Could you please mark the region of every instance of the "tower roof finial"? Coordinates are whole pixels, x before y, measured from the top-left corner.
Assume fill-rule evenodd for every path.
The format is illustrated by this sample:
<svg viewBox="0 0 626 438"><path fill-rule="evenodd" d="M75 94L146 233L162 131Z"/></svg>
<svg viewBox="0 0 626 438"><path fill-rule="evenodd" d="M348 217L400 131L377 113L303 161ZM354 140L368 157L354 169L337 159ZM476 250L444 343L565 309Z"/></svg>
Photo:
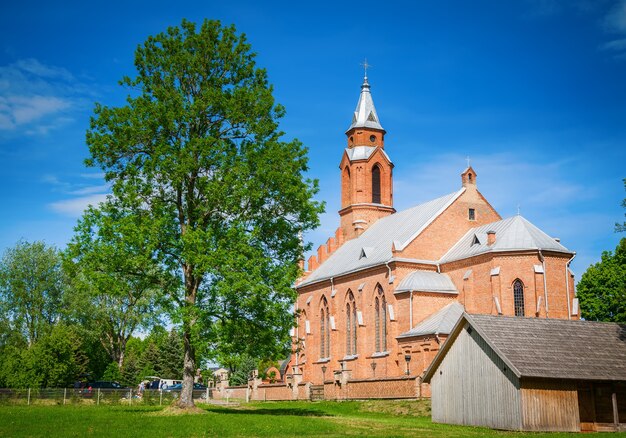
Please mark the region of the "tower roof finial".
<svg viewBox="0 0 626 438"><path fill-rule="evenodd" d="M368 63L366 57L361 65L364 69L364 81L361 87L361 94L355 111L353 117L352 122L348 130L355 128L371 128L385 131L379 122L378 118L371 95L370 88L367 76L367 70L373 66Z"/></svg>
<svg viewBox="0 0 626 438"><path fill-rule="evenodd" d="M365 58L363 63L359 64L364 67L364 82L367 83L367 69L373 66L367 62L367 58Z"/></svg>

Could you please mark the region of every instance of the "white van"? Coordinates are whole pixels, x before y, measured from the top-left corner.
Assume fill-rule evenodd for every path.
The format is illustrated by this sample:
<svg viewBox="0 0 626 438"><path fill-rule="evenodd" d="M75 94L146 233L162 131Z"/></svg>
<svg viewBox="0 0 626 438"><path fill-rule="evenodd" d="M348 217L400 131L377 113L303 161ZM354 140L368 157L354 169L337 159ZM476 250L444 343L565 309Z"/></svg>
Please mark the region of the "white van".
<svg viewBox="0 0 626 438"><path fill-rule="evenodd" d="M163 379L158 376L146 376L144 381L147 389L158 389L162 390L170 388L175 385L182 384L182 380L172 379Z"/></svg>

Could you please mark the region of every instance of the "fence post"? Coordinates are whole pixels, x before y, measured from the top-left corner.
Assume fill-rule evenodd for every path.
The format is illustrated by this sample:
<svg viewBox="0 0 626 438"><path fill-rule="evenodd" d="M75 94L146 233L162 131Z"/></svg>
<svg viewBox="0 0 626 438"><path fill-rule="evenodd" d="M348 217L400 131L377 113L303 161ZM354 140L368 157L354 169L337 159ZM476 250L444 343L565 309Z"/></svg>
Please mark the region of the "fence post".
<svg viewBox="0 0 626 438"><path fill-rule="evenodd" d="M31 388L28 388L27 404L27 405L31 405L30 404Z"/></svg>
<svg viewBox="0 0 626 438"><path fill-rule="evenodd" d="M161 390L160 395L160 401L159 405L161 406L162 404L162 400L163 394Z"/></svg>
<svg viewBox="0 0 626 438"><path fill-rule="evenodd" d="M206 401L208 404L209 398L209 388L207 385L206 392Z"/></svg>
<svg viewBox="0 0 626 438"><path fill-rule="evenodd" d="M132 395L133 391L134 390L130 389L129 394L129 405L132 406Z"/></svg>
<svg viewBox="0 0 626 438"><path fill-rule="evenodd" d="M100 388L97 388L97 405L99 405L100 399Z"/></svg>
<svg viewBox="0 0 626 438"><path fill-rule="evenodd" d="M64 388L64 392L63 405L67 404L66 403L66 398L67 388Z"/></svg>

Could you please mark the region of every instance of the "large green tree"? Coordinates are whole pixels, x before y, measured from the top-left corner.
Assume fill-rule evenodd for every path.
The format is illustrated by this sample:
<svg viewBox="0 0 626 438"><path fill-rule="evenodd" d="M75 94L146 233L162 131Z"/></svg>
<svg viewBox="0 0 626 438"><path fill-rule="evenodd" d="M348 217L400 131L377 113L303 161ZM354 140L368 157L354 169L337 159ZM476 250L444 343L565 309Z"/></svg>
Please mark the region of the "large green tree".
<svg viewBox="0 0 626 438"><path fill-rule="evenodd" d="M583 274L577 286L577 295L579 299L582 317L588 320L607 321L626 323L626 238L622 238L614 253L607 251L603 252L601 261L589 267L587 271Z"/></svg>
<svg viewBox="0 0 626 438"><path fill-rule="evenodd" d="M42 241L32 242L20 241L14 247L7 249L0 261L0 311L2 315L4 329L24 336L28 345L33 345L41 336L50 331L53 326L60 318L62 296L65 284L60 255L56 248L47 245Z"/></svg>
<svg viewBox="0 0 626 438"><path fill-rule="evenodd" d="M133 89L122 107L97 106L86 138L92 156L86 163L103 168L119 205L142 221L145 237L153 243L151 255L155 263L179 280L179 287L168 290L171 320L181 325L184 348L183 387L178 406L193 407L192 392L197 353L215 352L234 330L246 330L257 342L241 346L241 351L256 350L254 356L270 356L288 340L287 331L293 320L290 309L295 297L292 285L299 273L297 262L304 252L298 234L317 225L322 206L311 199L317 190L316 183L303 177L307 167L306 150L298 140L284 141L278 123L285 110L275 103L265 70L256 67L255 56L244 36L216 21L204 21L200 27L185 20L181 25L150 38L136 50L137 77L124 77L120 83Z"/></svg>

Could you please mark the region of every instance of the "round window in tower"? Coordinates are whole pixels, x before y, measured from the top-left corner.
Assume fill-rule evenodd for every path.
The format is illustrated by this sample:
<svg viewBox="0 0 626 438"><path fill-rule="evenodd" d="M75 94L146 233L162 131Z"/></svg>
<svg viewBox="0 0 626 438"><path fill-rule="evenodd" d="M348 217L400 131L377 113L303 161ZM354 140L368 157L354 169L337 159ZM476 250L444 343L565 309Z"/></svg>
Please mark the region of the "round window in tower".
<svg viewBox="0 0 626 438"><path fill-rule="evenodd" d="M377 141L376 140L376 136L375 135L371 135L370 137L370 141L373 142Z"/></svg>

